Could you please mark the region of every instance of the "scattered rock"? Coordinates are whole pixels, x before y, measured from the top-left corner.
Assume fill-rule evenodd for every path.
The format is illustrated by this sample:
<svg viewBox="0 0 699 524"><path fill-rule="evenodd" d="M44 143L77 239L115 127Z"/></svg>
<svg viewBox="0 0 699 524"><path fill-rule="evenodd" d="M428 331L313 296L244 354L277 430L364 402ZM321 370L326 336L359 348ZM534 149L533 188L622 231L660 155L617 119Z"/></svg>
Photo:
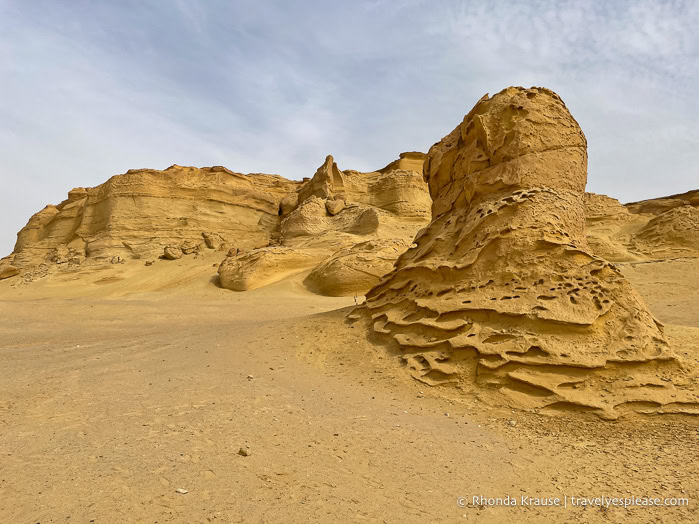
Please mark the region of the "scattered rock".
<svg viewBox="0 0 699 524"><path fill-rule="evenodd" d="M225 240L221 235L217 233L207 232L203 232L202 237L204 238L205 244L208 249L212 249L216 250L220 248L221 246L225 244Z"/></svg>
<svg viewBox="0 0 699 524"><path fill-rule="evenodd" d="M152 266L154 263L154 261L146 261L145 264L145 266Z"/></svg>
<svg viewBox="0 0 699 524"><path fill-rule="evenodd" d="M181 494L187 494L189 491L185 489L181 488L177 488L179 489L176 489L176 493Z"/></svg>
<svg viewBox="0 0 699 524"><path fill-rule="evenodd" d="M169 260L173 260L180 259L183 255L182 251L177 247L172 246L164 247L164 252L163 257Z"/></svg>
<svg viewBox="0 0 699 524"><path fill-rule="evenodd" d="M181 250L184 255L196 254L200 251L201 244L197 243L193 241L187 241L182 244Z"/></svg>
<svg viewBox="0 0 699 524"><path fill-rule="evenodd" d="M251 451L249 446L246 445L246 446L240 448L238 452L239 455L246 457L251 455Z"/></svg>

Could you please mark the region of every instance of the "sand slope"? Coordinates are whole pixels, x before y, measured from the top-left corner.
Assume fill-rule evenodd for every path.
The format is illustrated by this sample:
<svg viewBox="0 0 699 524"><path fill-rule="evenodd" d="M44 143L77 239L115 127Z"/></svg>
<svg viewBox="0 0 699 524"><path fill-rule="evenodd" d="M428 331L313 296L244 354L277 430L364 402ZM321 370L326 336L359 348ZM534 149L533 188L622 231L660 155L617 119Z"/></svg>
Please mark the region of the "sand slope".
<svg viewBox="0 0 699 524"><path fill-rule="evenodd" d="M9 522L91 521L100 522L309 522L452 522L460 520L483 522L691 522L695 520L699 470L693 456L697 434L696 421L651 418L619 424L485 408L474 399L454 400L447 391L427 387L399 374L383 351L343 321L354 300L318 297L305 290L300 276L241 295L214 287L202 273L180 289L164 286L160 292L117 297L117 284L105 284L112 298L57 298L50 300L21 298L0 300L0 369L0 453L0 521ZM489 508L456 505L457 497L518 495L629 495L688 496L693 506L681 508ZM699 328L669 327L670 340L690 341L696 357ZM686 317L696 319L695 311L683 308L690 293L672 298ZM243 458L237 451L247 444L253 454Z"/></svg>

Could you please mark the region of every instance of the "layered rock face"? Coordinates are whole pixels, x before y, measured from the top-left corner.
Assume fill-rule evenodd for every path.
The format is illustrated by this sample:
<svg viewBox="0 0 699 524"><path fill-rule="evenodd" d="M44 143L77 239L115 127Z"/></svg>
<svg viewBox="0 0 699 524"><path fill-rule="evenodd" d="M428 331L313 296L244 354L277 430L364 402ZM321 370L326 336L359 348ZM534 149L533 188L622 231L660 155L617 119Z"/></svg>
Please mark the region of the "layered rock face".
<svg viewBox="0 0 699 524"><path fill-rule="evenodd" d="M422 159L418 153L403 153L401 158L378 171L366 173L351 170L340 171L332 156L328 156L312 178L301 184L295 196L286 198L282 205L282 219L281 229L282 243L295 246L320 245L338 248L361 241L366 237L396 237L409 239L429 220L431 201L422 174Z"/></svg>
<svg viewBox="0 0 699 524"><path fill-rule="evenodd" d="M302 182L288 180L276 175L257 174L243 175L221 167L200 168L173 166L165 170L137 169L115 176L97 187L73 189L61 204L48 206L33 216L19 233L14 252L0 261L0 280L22 275L13 282L26 283L58 273L91 272L104 264L120 264L143 258L150 267L155 259L176 260L207 251L233 251L221 268L221 285L237 290L251 289L274 281L274 266L278 267L276 281L288 275L283 258L290 257L288 264L299 271L310 269L339 250L372 239L393 238L408 242L429 220L430 198L422 174L423 153L405 153L398 159L377 172L341 171L330 155L313 177ZM257 249L269 250L253 257L237 258ZM302 256L307 250L312 256Z"/></svg>
<svg viewBox="0 0 699 524"><path fill-rule="evenodd" d="M689 191L685 193L659 198L630 203L625 206L630 212L638 214L647 214L658 215L675 208L687 206L699 207L699 189Z"/></svg>
<svg viewBox="0 0 699 524"><path fill-rule="evenodd" d="M587 237L595 253L610 261L625 262L650 261L699 256L699 191L691 191L683 194L631 203L624 206L614 199L602 195L586 194L587 222Z"/></svg>
<svg viewBox="0 0 699 524"><path fill-rule="evenodd" d="M664 337L662 328L616 268L590 251L585 234L586 138L560 98L547 89L508 88L494 96L481 99L457 128L429 150L424 171L432 199L432 222L415 239L416 245L399 258L393 271L368 293L366 304L357 311L370 318L373 331L388 340L412 376L431 385L452 383L466 391L512 406L545 408L552 410L584 409L612 419L629 410L672 412L697 410L697 394L683 390L685 375Z"/></svg>
<svg viewBox="0 0 699 524"><path fill-rule="evenodd" d="M305 180L295 192L284 197L280 204L281 223L278 247L260 248L249 255L233 254L222 263L219 269L220 282L223 287L240 291L259 287L317 266L306 281L309 288L319 293L336 296L362 294L372 287L391 267L401 251L397 246L407 246L420 228L424 227L429 221L431 201L422 173L423 153L403 153L400 158L379 171L364 173L339 169L332 156L328 156L311 179ZM376 247L376 254L367 252Z"/></svg>
<svg viewBox="0 0 699 524"><path fill-rule="evenodd" d="M314 197L326 200L341 200L361 205L374 207L404 217L428 218L431 202L426 185L422 177L422 170L425 155L421 153L402 153L399 159L391 163L381 170L365 173L352 170L341 171L330 154L311 179L304 182L297 192L296 205L289 207L289 212Z"/></svg>
<svg viewBox="0 0 699 524"><path fill-rule="evenodd" d="M179 248L190 244L192 249L219 246L227 241L248 249L267 245L280 226L279 206L283 197L296 189L297 183L275 175L241 175L221 167L201 168L173 166L165 170L134 170L111 178L105 183L90 189L77 188L71 191L67 200L56 206L48 206L32 217L27 225L18 234L13 264L22 267L47 259L83 257L94 260L107 260L115 256L140 258L161 255L167 246Z"/></svg>

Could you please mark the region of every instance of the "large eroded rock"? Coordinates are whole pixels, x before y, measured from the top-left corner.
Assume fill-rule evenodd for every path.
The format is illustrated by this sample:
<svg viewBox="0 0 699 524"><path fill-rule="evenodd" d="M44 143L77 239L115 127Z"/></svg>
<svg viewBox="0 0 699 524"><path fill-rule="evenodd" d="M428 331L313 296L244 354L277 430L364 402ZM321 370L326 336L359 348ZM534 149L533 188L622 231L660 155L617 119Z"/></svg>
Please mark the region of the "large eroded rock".
<svg viewBox="0 0 699 524"><path fill-rule="evenodd" d="M626 411L673 412L697 412L697 393L686 389L686 374L664 338L663 329L617 269L591 252L585 234L586 138L560 98L545 88L508 88L490 98L481 99L457 128L429 150L424 173L433 199L431 224L416 237L416 245L399 258L392 273L368 293L366 304L359 311L369 317L373 331L389 339L414 377L432 385L452 383L473 394L515 406L559 410L582 409L613 419Z"/></svg>
<svg viewBox="0 0 699 524"><path fill-rule="evenodd" d="M218 273L221 286L236 291L247 291L268 285L313 267L323 258L316 253L287 247L267 247L240 254L231 254L219 266Z"/></svg>
<svg viewBox="0 0 699 524"><path fill-rule="evenodd" d="M204 238L215 239L219 245L229 238L237 246L249 249L268 245L272 236L280 228L279 205L285 196L295 191L299 183L274 175L255 174L247 175L237 174L222 167L202 168L173 166L163 171L146 169L134 170L113 177L95 188L72 190L65 201L56 206L48 206L33 216L18 234L13 263L22 266L39 263L59 250L68 249L72 253L94 259L108 260L115 256L125 258L157 256L169 245L187 249L188 245L204 244Z"/></svg>
<svg viewBox="0 0 699 524"><path fill-rule="evenodd" d="M313 269L304 282L309 289L320 294L328 296L358 296L363 295L375 286L385 274L391 271L396 260L409 246L403 239L378 239L363 242L341 249L321 264Z"/></svg>

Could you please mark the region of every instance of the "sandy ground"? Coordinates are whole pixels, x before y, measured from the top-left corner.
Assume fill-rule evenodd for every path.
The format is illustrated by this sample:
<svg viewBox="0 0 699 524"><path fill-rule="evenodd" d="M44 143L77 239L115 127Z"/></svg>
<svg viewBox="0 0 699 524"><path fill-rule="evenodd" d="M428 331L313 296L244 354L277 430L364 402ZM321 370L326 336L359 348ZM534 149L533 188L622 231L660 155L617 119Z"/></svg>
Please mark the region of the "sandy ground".
<svg viewBox="0 0 699 524"><path fill-rule="evenodd" d="M212 269L158 261L151 273L128 266L107 269L86 286L69 277L13 288L5 281L0 287L0 523L87 522L629 522L699 522L699 421L686 417L635 418L609 422L578 416L549 416L489 408L469 399L452 399L447 391L419 384L395 367L383 349L368 342L360 325L350 326L344 320L355 300L325 298L308 293L301 285L302 275L260 290L238 294L217 288L211 280ZM695 260L621 266L663 322L676 349L688 358L699 358L699 263ZM574 506L571 497L687 497L688 506L609 508ZM508 507L472 503L476 496L514 498L518 506ZM535 506L533 497L567 497L567 507Z"/></svg>

